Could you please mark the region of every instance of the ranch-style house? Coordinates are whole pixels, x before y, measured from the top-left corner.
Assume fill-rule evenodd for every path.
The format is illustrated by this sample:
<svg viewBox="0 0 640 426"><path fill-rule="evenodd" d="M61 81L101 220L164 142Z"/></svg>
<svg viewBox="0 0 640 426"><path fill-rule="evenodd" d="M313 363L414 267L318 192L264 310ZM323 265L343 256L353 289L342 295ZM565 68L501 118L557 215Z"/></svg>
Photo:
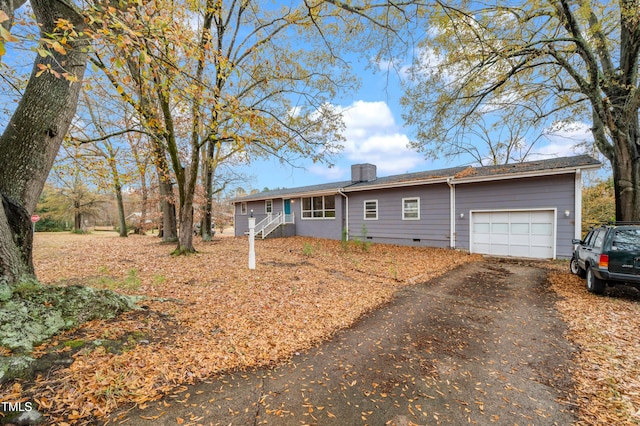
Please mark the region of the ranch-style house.
<svg viewBox="0 0 640 426"><path fill-rule="evenodd" d="M261 192L234 199L236 237L248 233L248 219L252 214L256 220L256 238L298 236L334 239L353 238L378 243L456 248L482 254L531 258L569 258L572 253L572 238L581 238L582 176L584 171L600 168L601 163L589 156L585 155L502 165L477 167L459 167L382 177L377 176L375 164L358 164L351 166L351 180L340 182Z"/></svg>

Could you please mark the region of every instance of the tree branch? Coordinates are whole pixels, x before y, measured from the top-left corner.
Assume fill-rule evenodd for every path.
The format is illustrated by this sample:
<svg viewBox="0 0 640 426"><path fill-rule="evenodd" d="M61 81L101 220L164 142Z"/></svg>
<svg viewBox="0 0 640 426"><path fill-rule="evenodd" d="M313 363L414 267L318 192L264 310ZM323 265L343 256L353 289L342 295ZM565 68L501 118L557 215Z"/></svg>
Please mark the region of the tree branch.
<svg viewBox="0 0 640 426"><path fill-rule="evenodd" d="M70 136L70 140L71 140L77 145L81 145L86 144L103 141L111 138L125 134L132 133L137 133L149 136L154 136L148 132L143 130L135 129L130 128L104 135L100 137L88 139L83 139Z"/></svg>

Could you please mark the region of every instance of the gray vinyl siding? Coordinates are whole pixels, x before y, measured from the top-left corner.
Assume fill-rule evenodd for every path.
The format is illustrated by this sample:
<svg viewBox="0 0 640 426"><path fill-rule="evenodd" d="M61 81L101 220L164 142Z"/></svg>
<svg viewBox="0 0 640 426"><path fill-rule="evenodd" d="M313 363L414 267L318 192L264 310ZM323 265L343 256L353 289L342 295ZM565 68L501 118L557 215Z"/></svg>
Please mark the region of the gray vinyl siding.
<svg viewBox="0 0 640 426"><path fill-rule="evenodd" d="M450 232L449 201L449 188L446 183L403 188L375 190L347 193L349 200L349 237L374 242L395 244L440 247L449 247ZM403 220L403 199L418 197L420 201L420 220ZM378 200L378 220L364 220L364 201Z"/></svg>
<svg viewBox="0 0 640 426"><path fill-rule="evenodd" d="M386 189L361 190L347 193L349 209L349 238L381 243L439 247L450 247L450 188L445 182L424 185ZM547 209L556 211L556 257L561 258L571 257L572 251L571 240L574 236L575 204L575 173L542 177L510 179L472 183L459 183L455 185L455 195L456 209L455 214L456 248L469 250L470 224L470 211ZM295 217L295 235L339 240L346 223L345 207L346 201L342 195L335 193L336 218L302 219L302 201L301 197L291 197L291 210ZM252 210L257 223L266 217L264 199L257 201L247 201L247 215L241 215L241 203L235 203L236 236L241 236L248 232L248 219ZM403 198L420 198L420 220L402 220ZM374 200L378 202L377 220L364 220L364 202ZM273 214L283 211L283 198L273 198ZM565 209L570 212L569 218L564 215Z"/></svg>
<svg viewBox="0 0 640 426"><path fill-rule="evenodd" d="M236 203L235 206L234 218L235 222L235 236L242 236L249 231L248 226L248 220L250 216L253 209L253 216L256 220L257 224L267 216L265 200L260 200L258 201L250 201L246 202L247 206L247 210L246 214L241 214L241 203ZM272 214L276 214L283 211L283 199L272 199Z"/></svg>
<svg viewBox="0 0 640 426"><path fill-rule="evenodd" d="M574 234L575 208L574 202L575 192L575 174L571 174L532 178L523 178L517 179L456 185L456 247L469 250L470 244L470 211L486 210L556 209L556 257L561 258L571 257L572 253L571 240ZM565 217L565 209L570 211L569 217ZM465 214L462 219L459 214Z"/></svg>
<svg viewBox="0 0 640 426"><path fill-rule="evenodd" d="M338 194L333 196L335 199L335 218L302 218L302 199L298 197L292 205L292 209L295 213L296 229L296 235L300 236L321 238L338 240L342 238L343 216L343 205L342 196Z"/></svg>
<svg viewBox="0 0 640 426"><path fill-rule="evenodd" d="M291 198L291 211L294 215L295 219L295 235L339 240L342 236L342 229L344 225L343 216L343 197L335 194L336 218L324 218L302 219L302 198ZM240 203L235 203L235 236L242 236L249 231L248 226L248 221L252 209L257 224L267 216L265 209L265 200L247 201L247 215L241 214L241 208ZM284 198L277 198L273 200L273 209L272 214L276 214L284 210ZM287 235L292 233L288 230Z"/></svg>

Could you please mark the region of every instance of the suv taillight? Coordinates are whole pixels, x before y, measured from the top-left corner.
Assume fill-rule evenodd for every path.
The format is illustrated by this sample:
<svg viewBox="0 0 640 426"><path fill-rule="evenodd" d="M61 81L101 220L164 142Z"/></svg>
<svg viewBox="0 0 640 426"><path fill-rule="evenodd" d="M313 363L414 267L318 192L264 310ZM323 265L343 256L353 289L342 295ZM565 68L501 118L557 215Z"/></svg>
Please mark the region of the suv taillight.
<svg viewBox="0 0 640 426"><path fill-rule="evenodd" d="M608 269L609 263L609 256L604 254L601 254L599 260L599 267L604 269Z"/></svg>

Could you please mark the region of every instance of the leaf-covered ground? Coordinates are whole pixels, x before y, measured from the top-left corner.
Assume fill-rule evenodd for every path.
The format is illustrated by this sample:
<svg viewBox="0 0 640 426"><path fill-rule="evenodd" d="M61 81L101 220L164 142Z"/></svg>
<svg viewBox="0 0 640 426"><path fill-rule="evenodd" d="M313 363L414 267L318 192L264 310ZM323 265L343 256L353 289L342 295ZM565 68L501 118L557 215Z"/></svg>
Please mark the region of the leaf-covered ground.
<svg viewBox="0 0 640 426"><path fill-rule="evenodd" d="M70 366L38 377L35 386L19 383L3 386L0 397L4 401L32 400L53 421L80 422L104 415L120 405L133 402L142 404L176 390L182 385L208 378L222 371L272 364L312 345L351 324L363 314L388 301L398 287L432 278L476 257L458 251L381 245L343 244L338 241L297 238L256 241L257 269L251 272L247 267L248 242L242 238L219 238L210 243L196 243L197 255L177 257L168 255L173 246L161 244L158 238L137 236L121 239L112 234L76 235L38 233L35 240L34 260L40 282L52 284L84 284L148 297L140 304L141 310L128 313L115 320L93 321L37 348L37 353L44 354L52 349L63 353L79 347ZM120 342L116 348L109 342Z"/></svg>
<svg viewBox="0 0 640 426"><path fill-rule="evenodd" d="M138 305L142 308L114 320L94 321L38 347L40 355L53 350L74 360L70 366L41 374L35 384L24 382L5 384L0 388L0 401L34 401L52 422L83 423L98 418L124 404L136 402L142 406L161 395L184 391L184 385L215 376L217 372L275 363L332 335L338 329L349 326L363 314L388 301L400 286L430 279L476 257L449 250L373 245L343 245L339 242L299 238L257 241L257 270L247 270L247 239L217 238L211 243L195 243L199 253L188 257L170 257L174 245L163 245L153 236L121 239L109 233L82 235L36 233L35 243L35 262L40 281L52 284L84 284L148 297ZM581 348L574 356L581 368L572 371L582 424L640 424L640 297L637 291L626 288L609 289L605 298L586 293L584 281L567 273L567 262L538 263L548 268L551 288L561 296L557 306L570 328L569 338Z"/></svg>
<svg viewBox="0 0 640 426"><path fill-rule="evenodd" d="M640 425L640 294L637 290L624 286L617 286L606 290L606 296L596 296L587 292L584 280L566 272L567 262L550 267L549 281L553 290L563 298L556 305L570 329L569 338L579 346L580 350L575 356L580 368L573 372L576 394L580 402L579 407L581 424L596 425Z"/></svg>

